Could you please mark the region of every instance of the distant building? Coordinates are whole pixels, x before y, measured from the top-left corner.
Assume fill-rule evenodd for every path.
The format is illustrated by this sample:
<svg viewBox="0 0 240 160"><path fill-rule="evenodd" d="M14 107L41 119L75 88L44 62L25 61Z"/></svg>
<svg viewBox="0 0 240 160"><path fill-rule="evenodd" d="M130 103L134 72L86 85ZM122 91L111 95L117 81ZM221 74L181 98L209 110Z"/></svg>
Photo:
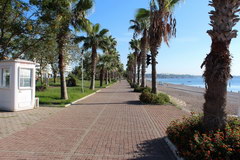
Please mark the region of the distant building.
<svg viewBox="0 0 240 160"><path fill-rule="evenodd" d="M51 66L49 63L42 71L43 78L51 78L55 75L53 75L53 71ZM71 73L73 69L72 70L72 66L68 65L66 65L65 68L65 74L64 74L66 78L70 73ZM37 72L40 72L40 64L38 63L36 63L36 68ZM61 74L57 74L58 78L60 75Z"/></svg>

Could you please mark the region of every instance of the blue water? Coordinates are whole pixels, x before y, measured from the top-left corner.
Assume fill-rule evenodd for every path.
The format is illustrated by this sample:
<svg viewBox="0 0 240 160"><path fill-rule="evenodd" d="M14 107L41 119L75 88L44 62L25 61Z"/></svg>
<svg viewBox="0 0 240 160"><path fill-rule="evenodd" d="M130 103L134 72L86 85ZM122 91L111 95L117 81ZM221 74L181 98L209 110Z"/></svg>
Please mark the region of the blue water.
<svg viewBox="0 0 240 160"><path fill-rule="evenodd" d="M189 86L191 86L205 88L205 86L204 81L202 77L195 77L191 78L170 78L158 79L158 82L164 83L177 84ZM228 91L233 92L240 92L240 77L235 77L231 79L228 83Z"/></svg>

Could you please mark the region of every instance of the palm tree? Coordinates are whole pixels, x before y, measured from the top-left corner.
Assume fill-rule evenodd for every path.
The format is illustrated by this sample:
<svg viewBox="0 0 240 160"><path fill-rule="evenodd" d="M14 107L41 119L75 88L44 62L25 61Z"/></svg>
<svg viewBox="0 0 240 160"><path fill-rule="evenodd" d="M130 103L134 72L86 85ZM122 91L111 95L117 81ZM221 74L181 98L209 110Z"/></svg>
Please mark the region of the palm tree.
<svg viewBox="0 0 240 160"><path fill-rule="evenodd" d="M134 74L133 72L134 79L133 83L136 84L136 77L137 79L137 83L139 86L140 82L140 57L139 59L140 55L139 53L140 47L140 40L133 39L129 42L131 49L135 50L134 51L134 61L135 59L134 64Z"/></svg>
<svg viewBox="0 0 240 160"><path fill-rule="evenodd" d="M127 78L130 83L131 87L133 87L133 79L134 65L134 55L131 53L130 53L127 58L128 58L127 65L127 70L126 68L127 74Z"/></svg>
<svg viewBox="0 0 240 160"><path fill-rule="evenodd" d="M117 53L119 52L116 52L110 56L113 56L111 57L111 61L110 68L107 70L110 70L110 74L111 73L109 77L109 80L111 84L112 79L116 80L116 75L118 74L118 70L120 66L121 65L119 56L121 56Z"/></svg>
<svg viewBox="0 0 240 160"><path fill-rule="evenodd" d="M103 85L104 76L105 72L104 73L106 65L106 64L108 61L108 55L106 54L102 54L104 55L100 55L99 60L97 67L98 69L99 67L100 73L100 79L99 77L100 81L100 87L104 86Z"/></svg>
<svg viewBox="0 0 240 160"><path fill-rule="evenodd" d="M92 8L93 4L92 0L64 0L52 1L44 0L40 1L30 0L30 2L38 7L39 7L39 13L42 13L41 18L44 22L50 26L51 26L51 31L49 32L55 32L57 36L56 41L58 45L58 60L60 77L61 89L61 99L68 99L68 97L65 77L64 74L65 65L66 61L67 53L66 45L70 43L70 36L71 28L78 30L86 28L88 21L86 18L86 14L88 10Z"/></svg>
<svg viewBox="0 0 240 160"><path fill-rule="evenodd" d="M224 129L226 124L226 119L227 117L225 112L226 102L227 86L227 82L231 76L230 73L231 56L230 53L229 48L232 38L235 38L237 35L237 31L232 29L239 20L239 16L236 14L239 12L239 8L240 4L239 0L211 0L209 5L216 9L210 12L211 26L214 27L210 30L208 32L212 40L211 50L205 59L201 67L205 66L205 71L203 75L205 79L206 89L205 98L205 102L203 107L204 113L203 123L206 130L207 131L220 129Z"/></svg>
<svg viewBox="0 0 240 160"><path fill-rule="evenodd" d="M82 42L83 40L84 44L84 48L91 48L92 52L91 59L92 59L91 76L91 80L90 89L94 90L95 88L95 80L96 74L97 56L97 49L99 48L103 48L106 43L106 38L105 38L108 31L109 30L105 29L100 30L100 24L94 24L96 25L92 25L88 30L86 38L85 36L83 36L77 37L75 40L76 43Z"/></svg>
<svg viewBox="0 0 240 160"><path fill-rule="evenodd" d="M133 25L128 28L134 30L134 39L138 34L142 35L140 46L141 51L140 55L141 54L142 72L142 78L141 87L145 87L145 81L146 63L146 57L148 45L148 35L150 22L149 19L150 11L143 8L139 8L137 12L134 20L129 21L133 23Z"/></svg>
<svg viewBox="0 0 240 160"><path fill-rule="evenodd" d="M105 42L102 47L104 54L109 55L115 55L117 54L117 50L116 49L117 43L116 39L111 36L107 36L106 38L105 36ZM108 85L110 79L111 73L109 69L106 69L106 66L103 72L107 74L105 74L106 85Z"/></svg>
<svg viewBox="0 0 240 160"><path fill-rule="evenodd" d="M173 18L172 14L172 10L176 4L180 2L180 0L151 0L150 9L150 27L149 34L150 44L150 48L152 59L152 93L157 93L157 84L156 80L157 78L156 63L157 65L156 57L158 53L158 49L161 45L162 41L164 41L168 46L168 41L169 41L171 37L176 35L176 22L175 18Z"/></svg>

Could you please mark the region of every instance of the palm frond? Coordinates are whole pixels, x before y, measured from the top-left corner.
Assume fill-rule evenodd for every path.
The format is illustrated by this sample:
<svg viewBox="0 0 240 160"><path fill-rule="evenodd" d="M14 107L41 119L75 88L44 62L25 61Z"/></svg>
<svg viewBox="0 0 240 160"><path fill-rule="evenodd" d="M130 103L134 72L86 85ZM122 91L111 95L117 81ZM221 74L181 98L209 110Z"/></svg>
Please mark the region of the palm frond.
<svg viewBox="0 0 240 160"><path fill-rule="evenodd" d="M86 41L86 37L82 36L78 36L80 37L76 37L74 40L75 43L79 43L84 41L85 39Z"/></svg>
<svg viewBox="0 0 240 160"><path fill-rule="evenodd" d="M99 33L99 34L101 37L106 35L109 31L108 29L102 29Z"/></svg>
<svg viewBox="0 0 240 160"><path fill-rule="evenodd" d="M94 25L93 28L92 32L94 33L98 33L100 29L100 24L98 23Z"/></svg>
<svg viewBox="0 0 240 160"><path fill-rule="evenodd" d="M139 21L149 19L150 15L150 11L146 9L142 8L141 8L137 10L135 17L137 21Z"/></svg>
<svg viewBox="0 0 240 160"><path fill-rule="evenodd" d="M76 10L81 11L85 11L91 9L93 6L93 0L80 0L76 5Z"/></svg>

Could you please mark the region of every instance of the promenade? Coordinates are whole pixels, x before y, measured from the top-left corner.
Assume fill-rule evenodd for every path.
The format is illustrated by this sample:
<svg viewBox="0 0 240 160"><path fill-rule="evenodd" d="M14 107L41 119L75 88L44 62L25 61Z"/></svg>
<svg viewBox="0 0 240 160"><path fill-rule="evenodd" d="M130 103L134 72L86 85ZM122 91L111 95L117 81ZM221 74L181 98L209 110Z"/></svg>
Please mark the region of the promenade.
<svg viewBox="0 0 240 160"><path fill-rule="evenodd" d="M74 160L175 160L173 154L164 140L166 128L172 120L178 119L188 114L173 106L143 105L139 102L139 93L134 93L126 81L122 81L112 86L102 90L94 95L64 109L58 109L50 115L40 119L36 122L27 126L10 134L5 134L0 140L0 159L7 160L51 160L55 159ZM9 125L16 122L9 119ZM4 113L5 116L13 113ZM2 131L5 128L0 128Z"/></svg>

